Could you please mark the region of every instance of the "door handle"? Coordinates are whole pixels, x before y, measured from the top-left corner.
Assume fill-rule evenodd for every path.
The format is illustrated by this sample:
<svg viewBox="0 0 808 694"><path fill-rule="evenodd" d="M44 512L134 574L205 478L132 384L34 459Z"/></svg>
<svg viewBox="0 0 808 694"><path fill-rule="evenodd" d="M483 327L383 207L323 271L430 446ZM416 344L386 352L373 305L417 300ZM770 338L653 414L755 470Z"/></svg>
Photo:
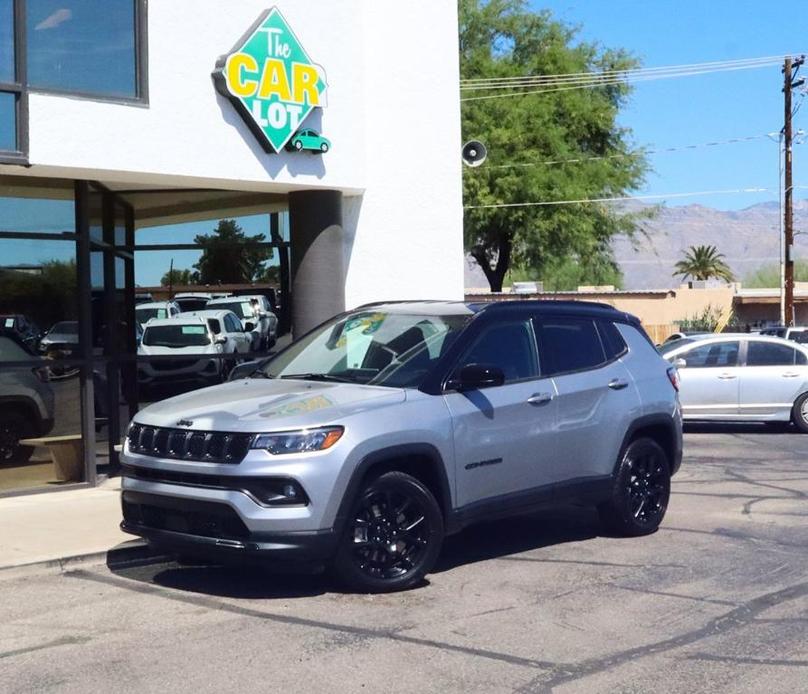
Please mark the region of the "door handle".
<svg viewBox="0 0 808 694"><path fill-rule="evenodd" d="M782 377L787 378L794 378L799 376L800 374L799 373L791 372L787 372L782 374Z"/></svg>
<svg viewBox="0 0 808 694"><path fill-rule="evenodd" d="M536 406L543 405L549 403L553 399L553 395L550 393L535 393L528 398L526 402L531 405Z"/></svg>
<svg viewBox="0 0 808 694"><path fill-rule="evenodd" d="M737 376L733 374L725 373L721 374L717 377L721 380L731 380L737 378Z"/></svg>
<svg viewBox="0 0 808 694"><path fill-rule="evenodd" d="M628 382L622 379L615 378L608 382L608 387L613 390L620 390L629 386Z"/></svg>

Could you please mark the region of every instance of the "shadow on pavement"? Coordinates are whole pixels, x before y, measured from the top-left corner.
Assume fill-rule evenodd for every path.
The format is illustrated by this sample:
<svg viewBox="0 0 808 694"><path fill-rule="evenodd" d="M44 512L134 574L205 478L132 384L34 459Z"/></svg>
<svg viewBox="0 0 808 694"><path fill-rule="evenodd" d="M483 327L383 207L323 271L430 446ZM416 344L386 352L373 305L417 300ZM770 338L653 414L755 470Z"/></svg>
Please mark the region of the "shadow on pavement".
<svg viewBox="0 0 808 694"><path fill-rule="evenodd" d="M686 422L683 426L684 433L725 434L799 434L799 430L788 422Z"/></svg>
<svg viewBox="0 0 808 694"><path fill-rule="evenodd" d="M267 565L245 564L219 565L189 560L180 562L164 555L154 555L150 563L145 548L143 556L134 562L106 562L110 571L121 578L192 593L239 599L283 599L313 597L328 592L345 592L328 573L313 573L302 568L297 574L292 567L280 571ZM433 574L448 571L460 566L560 544L590 539L603 534L594 508L569 506L544 510L527 515L492 521L472 526L458 534L446 539ZM418 588L429 584L425 580Z"/></svg>
<svg viewBox="0 0 808 694"><path fill-rule="evenodd" d="M604 534L597 513L593 507L583 506L566 506L545 509L530 514L473 525L459 533L446 539L443 550L433 573L443 572L463 565L498 558L565 543L591 539Z"/></svg>

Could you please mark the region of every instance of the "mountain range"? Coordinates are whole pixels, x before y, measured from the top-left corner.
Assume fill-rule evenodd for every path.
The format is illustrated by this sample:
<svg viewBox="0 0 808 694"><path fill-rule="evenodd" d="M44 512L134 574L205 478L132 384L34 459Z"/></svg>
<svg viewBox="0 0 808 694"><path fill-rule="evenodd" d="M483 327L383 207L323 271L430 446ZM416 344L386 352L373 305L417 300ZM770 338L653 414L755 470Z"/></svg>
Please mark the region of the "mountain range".
<svg viewBox="0 0 808 694"><path fill-rule="evenodd" d="M612 244L613 251L624 277L624 288L630 290L678 287L681 278L673 276L675 263L681 260L689 246L707 244L716 246L740 282L761 267L778 263L780 229L779 202L762 202L740 210L723 211L696 204L680 206L660 207L655 217L643 223L644 232L631 239L621 236L615 237ZM795 258L808 258L808 198L794 202ZM484 288L488 286L483 273L473 260L467 257L465 279L466 287ZM631 204L631 209L641 209L643 204Z"/></svg>

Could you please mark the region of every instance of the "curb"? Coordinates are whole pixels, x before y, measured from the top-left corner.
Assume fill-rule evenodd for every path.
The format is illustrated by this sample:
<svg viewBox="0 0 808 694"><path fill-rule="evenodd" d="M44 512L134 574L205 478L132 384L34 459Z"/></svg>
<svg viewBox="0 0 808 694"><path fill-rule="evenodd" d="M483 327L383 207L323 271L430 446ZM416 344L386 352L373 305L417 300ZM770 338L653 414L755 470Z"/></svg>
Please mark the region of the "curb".
<svg viewBox="0 0 808 694"><path fill-rule="evenodd" d="M170 561L174 559L173 555L156 553L145 541L133 540L106 550L93 552L5 567L0 567L0 581L7 579L38 575L59 575L86 566L104 564L112 570L139 566Z"/></svg>

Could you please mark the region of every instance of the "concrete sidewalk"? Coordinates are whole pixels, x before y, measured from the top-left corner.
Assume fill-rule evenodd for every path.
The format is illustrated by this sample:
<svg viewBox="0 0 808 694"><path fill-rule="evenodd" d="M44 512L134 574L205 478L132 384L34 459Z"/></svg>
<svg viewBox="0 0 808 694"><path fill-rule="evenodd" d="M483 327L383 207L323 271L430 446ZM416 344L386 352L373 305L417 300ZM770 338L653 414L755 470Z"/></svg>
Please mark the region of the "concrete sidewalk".
<svg viewBox="0 0 808 694"><path fill-rule="evenodd" d="M110 550L133 549L141 552L144 548L143 543L120 531L120 478L106 481L96 488L63 491L0 499L0 577L27 570L62 570L67 564L93 561L104 562Z"/></svg>

